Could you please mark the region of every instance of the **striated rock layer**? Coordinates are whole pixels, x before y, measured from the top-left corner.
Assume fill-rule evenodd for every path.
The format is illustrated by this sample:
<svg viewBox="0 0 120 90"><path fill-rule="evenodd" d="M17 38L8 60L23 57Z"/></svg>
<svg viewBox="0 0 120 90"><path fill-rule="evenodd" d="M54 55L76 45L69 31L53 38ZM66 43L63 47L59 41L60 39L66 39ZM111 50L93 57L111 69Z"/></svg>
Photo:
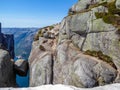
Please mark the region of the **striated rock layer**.
<svg viewBox="0 0 120 90"><path fill-rule="evenodd" d="M64 18L60 24L50 26L42 28L38 32L35 36L35 40L33 43L32 51L30 57L29 56L30 72L30 86L36 86L48 84L59 84L72 85L78 87L86 87L86 88L104 85L113 83L118 82L120 82L120 30L120 26L119 22L120 18L119 7L119 0L79 0L78 3L73 6L69 11L69 15Z"/></svg>

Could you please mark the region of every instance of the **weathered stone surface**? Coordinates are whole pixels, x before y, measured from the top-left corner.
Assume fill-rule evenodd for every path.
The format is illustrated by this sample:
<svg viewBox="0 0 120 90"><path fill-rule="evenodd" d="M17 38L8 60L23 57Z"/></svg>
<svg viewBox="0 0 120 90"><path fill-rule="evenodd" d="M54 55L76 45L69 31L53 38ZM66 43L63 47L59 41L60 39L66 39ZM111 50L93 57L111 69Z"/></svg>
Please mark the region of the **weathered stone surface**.
<svg viewBox="0 0 120 90"><path fill-rule="evenodd" d="M70 9L71 14L64 18L59 28L60 28L57 32L57 36L55 35L54 29L50 30L47 29L43 30L43 36L38 38L40 40L33 43L33 48L30 57L29 61L30 65L30 76L31 80L30 81L31 85L29 86L34 86L53 83L54 84L60 84L73 85L79 87L91 87L109 84L117 81L118 80L119 73L118 73L120 66L120 56L119 58L120 50L119 48L120 46L119 39L120 41L120 36L117 32L118 28L112 25L113 24L108 24L104 22L102 18L97 18L95 14L96 12L103 13L107 13L108 11L107 7L103 6L101 6L105 1L110 2L113 0L79 0L79 2ZM104 62L104 61L92 56L86 55L83 52L87 50L96 51L102 51L104 55L111 57L113 61L117 67L118 70L114 67L108 63ZM53 32L54 34L52 37L54 37L54 39L50 37ZM46 33L50 33L45 36ZM41 64L45 64L47 66L45 66ZM93 5L96 4L97 2L97 5ZM48 36L49 38L45 37ZM101 5L99 4L102 3Z"/></svg>
<svg viewBox="0 0 120 90"><path fill-rule="evenodd" d="M30 70L30 86L36 86L48 84L52 84L53 76L53 54L55 47L55 45L53 44L55 44L53 39L48 39L41 37L40 36L39 41L34 42L33 45L32 51L29 58ZM38 46L42 45L45 49L44 51Z"/></svg>
<svg viewBox="0 0 120 90"><path fill-rule="evenodd" d="M15 87L16 85L16 78L15 74L13 70L13 62L11 60L10 56L8 52L2 49L0 49L0 87Z"/></svg>
<svg viewBox="0 0 120 90"><path fill-rule="evenodd" d="M18 59L20 60L15 61L14 66L14 70L16 73L17 74L21 76L27 76L28 70L29 68L28 61L22 59Z"/></svg>
<svg viewBox="0 0 120 90"><path fill-rule="evenodd" d="M116 0L116 6L119 10L120 8L120 0Z"/></svg>
<svg viewBox="0 0 120 90"><path fill-rule="evenodd" d="M105 2L110 2L114 0L79 0L76 4L72 6L72 7L69 11L74 13L75 12L80 12L85 10L89 8L90 5L93 5L99 3L99 4Z"/></svg>
<svg viewBox="0 0 120 90"><path fill-rule="evenodd" d="M90 56L82 54L79 50L72 45L70 41L67 41L62 44L58 46L57 51L57 56L55 61L54 62L54 79L54 84L62 84L71 85L79 87L93 87L99 85L104 85L110 83L112 83L116 77L117 71L108 64L104 62L101 59L101 61L96 58L94 58Z"/></svg>
<svg viewBox="0 0 120 90"><path fill-rule="evenodd" d="M83 43L85 39L85 36L81 36L78 34L74 33L71 38L73 44L80 49L82 48Z"/></svg>
<svg viewBox="0 0 120 90"><path fill-rule="evenodd" d="M81 1L77 1L79 2L72 6L72 7L70 11L79 12L83 10L88 9L89 5L93 2L90 2L93 0L79 0Z"/></svg>
<svg viewBox="0 0 120 90"><path fill-rule="evenodd" d="M14 58L14 36L13 35L0 33L0 48L8 50L10 54L11 58Z"/></svg>
<svg viewBox="0 0 120 90"><path fill-rule="evenodd" d="M106 23L101 19L98 19L91 21L89 25L90 28L88 29L90 29L89 32L90 33L104 32L113 31L117 30L116 29L112 24L108 24Z"/></svg>
<svg viewBox="0 0 120 90"><path fill-rule="evenodd" d="M100 51L101 51L105 54L109 56L113 59L113 61L116 65L119 70L120 68L120 55L119 57L120 51L120 45L119 38L120 38L118 34L117 35L116 31L112 31L110 32L106 32L96 33L92 33L88 34L85 42L83 47L83 51L89 50Z"/></svg>

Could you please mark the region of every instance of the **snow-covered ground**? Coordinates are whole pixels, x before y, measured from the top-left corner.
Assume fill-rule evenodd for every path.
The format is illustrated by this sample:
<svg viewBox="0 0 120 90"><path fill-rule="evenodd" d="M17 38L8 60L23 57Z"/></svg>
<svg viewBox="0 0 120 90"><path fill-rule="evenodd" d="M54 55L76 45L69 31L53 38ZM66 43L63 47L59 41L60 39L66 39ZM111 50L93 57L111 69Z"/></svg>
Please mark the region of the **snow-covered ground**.
<svg viewBox="0 0 120 90"><path fill-rule="evenodd" d="M92 88L87 89L83 88L78 88L71 86L62 85L58 84L60 85L45 85L36 87L22 88L0 88L0 90L120 90L120 84L114 84L103 86Z"/></svg>

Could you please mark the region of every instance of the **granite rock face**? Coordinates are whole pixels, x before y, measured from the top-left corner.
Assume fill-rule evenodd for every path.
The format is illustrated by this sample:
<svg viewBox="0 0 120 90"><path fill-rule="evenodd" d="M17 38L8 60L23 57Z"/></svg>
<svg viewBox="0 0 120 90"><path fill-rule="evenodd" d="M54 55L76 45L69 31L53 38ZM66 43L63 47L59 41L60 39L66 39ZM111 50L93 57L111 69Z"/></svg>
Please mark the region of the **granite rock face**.
<svg viewBox="0 0 120 90"><path fill-rule="evenodd" d="M14 35L10 34L5 34L1 33L1 30L0 33L0 47L1 49L5 49L5 50L9 51L11 58L14 58ZM0 26L0 28L1 28L1 27Z"/></svg>
<svg viewBox="0 0 120 90"><path fill-rule="evenodd" d="M103 16L99 17L95 14L105 14L110 12L109 8L105 4L113 3L116 0L79 0L78 3L73 6L69 11L69 15L64 18L60 24L59 28L55 32L54 30L55 26L53 25L51 29L48 29L48 27L46 27L42 29L37 33L37 37L36 41L33 42L33 46L31 54L29 58L30 68L30 75L31 79L30 82L30 86L35 86L47 84L59 84L72 85L78 87L94 87L113 83L118 82L120 81L120 56L119 58L120 51L119 46L120 48L120 40L119 25L108 23L103 19ZM55 38L51 38L51 30L54 37ZM97 52L103 53L98 56ZM86 55L86 53L88 50L90 54ZM50 83L46 83L49 79ZM118 4L115 4L117 8ZM118 15L114 15L119 17L119 13ZM57 33L57 35L54 34Z"/></svg>
<svg viewBox="0 0 120 90"><path fill-rule="evenodd" d="M40 40L33 43L32 51L29 58L30 68L30 86L37 86L41 85L50 84L52 83L53 73L53 52L55 51L52 51L55 46L55 40L47 39L43 37L41 37L38 39Z"/></svg>
<svg viewBox="0 0 120 90"><path fill-rule="evenodd" d="M16 85L16 76L13 70L13 66L14 62L11 60L10 55L6 50L0 49L0 87L15 87Z"/></svg>
<svg viewBox="0 0 120 90"><path fill-rule="evenodd" d="M15 73L13 69L14 61L12 60L14 57L14 36L12 35L5 34L1 33L1 22L0 24L0 87L16 87L17 86L16 83L16 77Z"/></svg>
<svg viewBox="0 0 120 90"><path fill-rule="evenodd" d="M103 61L96 58L90 57L92 56L85 55L81 52L80 52L78 48L74 47L72 43L69 41L67 41L61 44L57 47L57 56L55 61L54 62L54 84L59 84L61 83L67 85L71 85L79 87L92 87L96 86L103 85L111 83L115 80L117 73L117 71L112 67L108 64L104 62Z"/></svg>

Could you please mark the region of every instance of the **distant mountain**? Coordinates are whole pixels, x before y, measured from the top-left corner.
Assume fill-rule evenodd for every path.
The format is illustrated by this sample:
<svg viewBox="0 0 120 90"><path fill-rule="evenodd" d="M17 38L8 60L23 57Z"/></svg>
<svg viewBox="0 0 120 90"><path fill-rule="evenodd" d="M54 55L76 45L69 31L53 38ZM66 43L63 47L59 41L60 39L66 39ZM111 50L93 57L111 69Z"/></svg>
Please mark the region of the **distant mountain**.
<svg viewBox="0 0 120 90"><path fill-rule="evenodd" d="M39 28L3 28L2 31L3 33L10 34L14 34L15 44L15 59L19 58L28 59L31 49L31 47L34 35L38 29Z"/></svg>

